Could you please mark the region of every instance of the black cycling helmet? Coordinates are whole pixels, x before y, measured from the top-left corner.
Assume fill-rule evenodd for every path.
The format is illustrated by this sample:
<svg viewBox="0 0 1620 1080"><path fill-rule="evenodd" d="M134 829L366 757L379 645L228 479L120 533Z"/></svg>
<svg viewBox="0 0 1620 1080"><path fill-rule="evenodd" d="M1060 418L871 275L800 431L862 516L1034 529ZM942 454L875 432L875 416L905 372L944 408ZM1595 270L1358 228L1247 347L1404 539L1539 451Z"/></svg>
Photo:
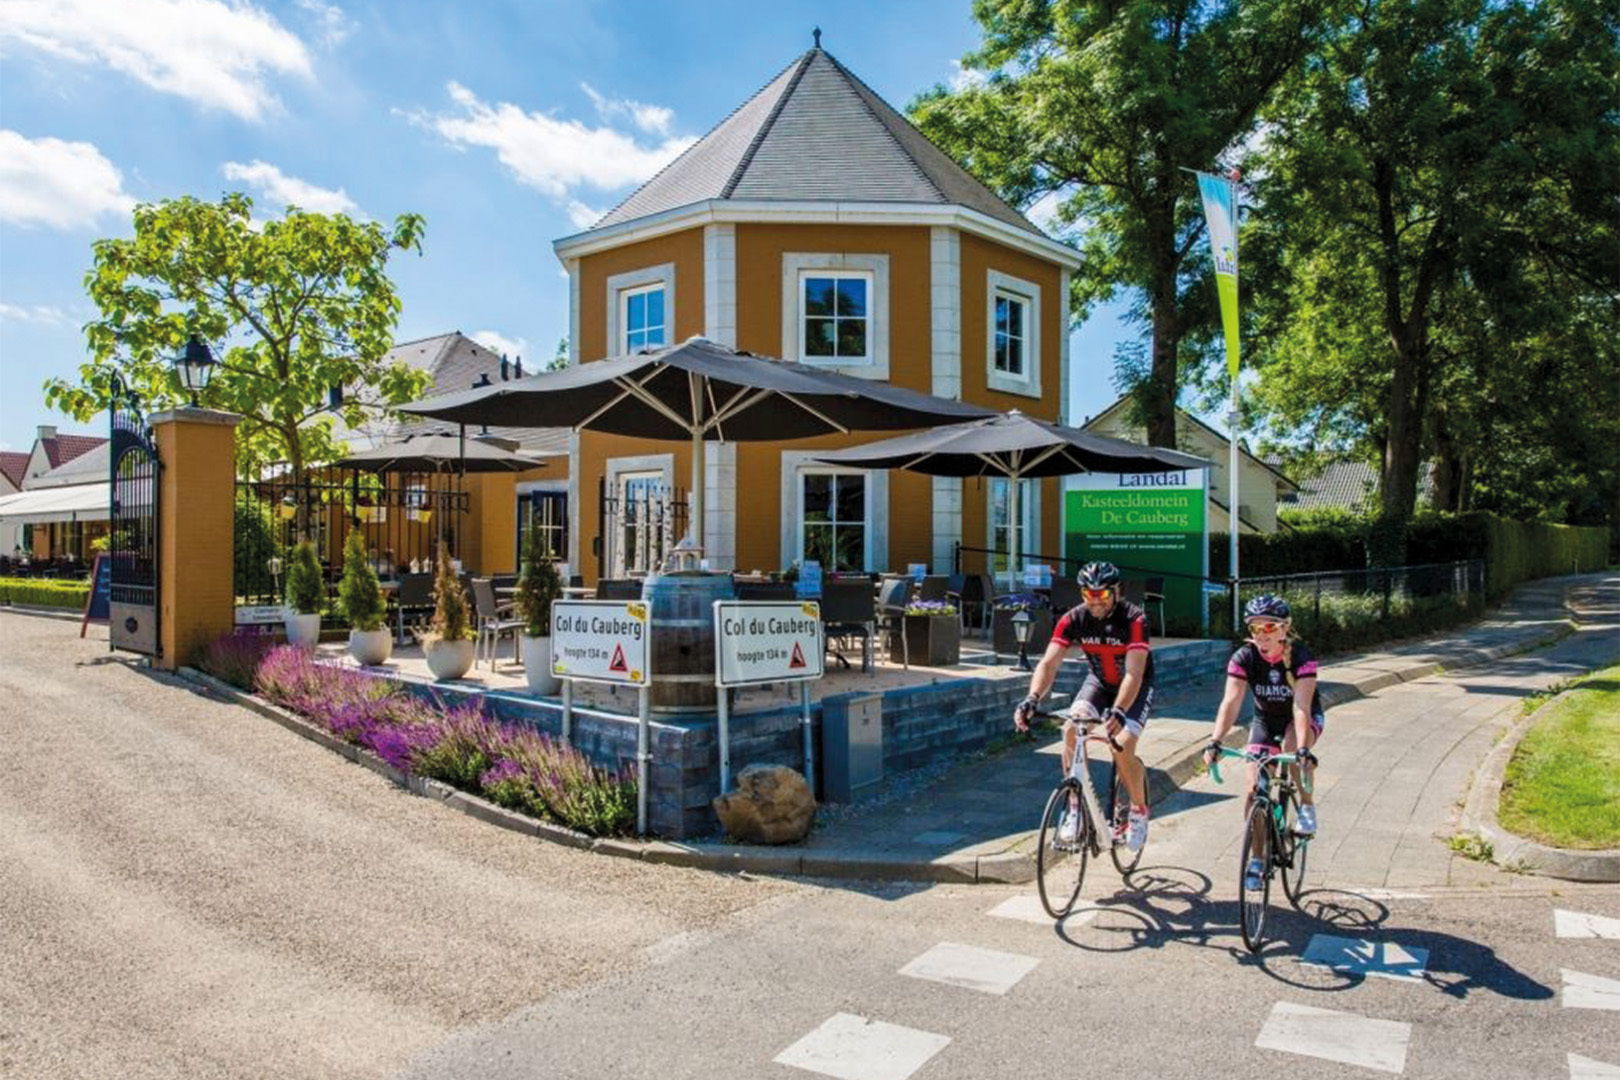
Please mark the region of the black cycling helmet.
<svg viewBox="0 0 1620 1080"><path fill-rule="evenodd" d="M1244 614L1245 620L1260 618L1266 619L1285 620L1291 619L1291 608L1286 600L1273 594L1266 593L1254 597L1245 605Z"/></svg>
<svg viewBox="0 0 1620 1080"><path fill-rule="evenodd" d="M1084 565L1077 574L1077 581L1081 588L1092 589L1116 588L1120 584L1121 576L1118 570L1113 564L1106 562L1091 562Z"/></svg>

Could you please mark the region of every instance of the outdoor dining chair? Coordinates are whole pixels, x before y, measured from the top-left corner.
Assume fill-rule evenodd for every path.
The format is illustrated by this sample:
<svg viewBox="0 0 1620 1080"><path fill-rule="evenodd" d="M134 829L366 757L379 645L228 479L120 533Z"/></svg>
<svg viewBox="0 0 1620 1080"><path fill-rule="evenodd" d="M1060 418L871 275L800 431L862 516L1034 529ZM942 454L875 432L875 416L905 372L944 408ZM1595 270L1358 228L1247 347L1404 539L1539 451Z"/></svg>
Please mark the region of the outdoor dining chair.
<svg viewBox="0 0 1620 1080"><path fill-rule="evenodd" d="M1067 612L1081 603L1081 596L1078 581L1066 575L1054 577L1049 594L1050 603L1055 613L1060 615Z"/></svg>
<svg viewBox="0 0 1620 1080"><path fill-rule="evenodd" d="M875 614L875 599L869 580L863 576L852 580L829 579L823 583L820 604L821 619L824 625L825 639L835 658L847 668L851 666L841 650L833 645L835 640L846 641L853 635L860 634L863 639L863 671L871 671Z"/></svg>
<svg viewBox="0 0 1620 1080"><path fill-rule="evenodd" d="M431 612L434 608L434 575L430 573L407 573L400 578L399 589L395 595L396 639L400 644L406 641L407 615Z"/></svg>
<svg viewBox="0 0 1620 1080"><path fill-rule="evenodd" d="M630 578L626 579L599 579L595 592L595 598L599 600L638 600L642 598L643 590L643 582L639 579Z"/></svg>
<svg viewBox="0 0 1620 1080"><path fill-rule="evenodd" d="M910 578L892 577L884 579L876 604L876 624L878 631L888 631L888 643L887 647L889 663L893 663L893 646L897 635L901 644L903 666L909 670L909 643L907 639L905 615L912 583Z"/></svg>
<svg viewBox="0 0 1620 1080"><path fill-rule="evenodd" d="M1143 595L1143 603L1144 609L1151 604L1156 604L1158 608L1160 627L1160 637L1165 636L1165 576L1154 576L1145 579Z"/></svg>
<svg viewBox="0 0 1620 1080"><path fill-rule="evenodd" d="M738 601L793 601L796 597L795 584L787 582L738 582L735 587Z"/></svg>
<svg viewBox="0 0 1620 1080"><path fill-rule="evenodd" d="M936 602L948 600L950 578L946 575L925 575L921 580L917 590L917 599L921 601Z"/></svg>
<svg viewBox="0 0 1620 1080"><path fill-rule="evenodd" d="M491 670L495 668L498 643L501 636L508 635L512 638L514 650L513 663L519 662L518 632L525 624L524 620L511 617L512 605L497 602L492 581L488 578L474 578L472 583L478 626L478 648L474 655L487 649Z"/></svg>

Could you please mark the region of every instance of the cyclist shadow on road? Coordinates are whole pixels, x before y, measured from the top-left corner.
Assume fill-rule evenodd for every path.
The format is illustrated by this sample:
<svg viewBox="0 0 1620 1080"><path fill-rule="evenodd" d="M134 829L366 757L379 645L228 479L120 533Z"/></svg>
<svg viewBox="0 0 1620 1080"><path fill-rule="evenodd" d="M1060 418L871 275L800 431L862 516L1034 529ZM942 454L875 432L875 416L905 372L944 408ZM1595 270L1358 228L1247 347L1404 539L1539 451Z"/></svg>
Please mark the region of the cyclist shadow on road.
<svg viewBox="0 0 1620 1080"><path fill-rule="evenodd" d="M1301 990L1341 993L1381 974L1302 962L1313 939L1320 935L1371 943L1384 953L1424 959L1395 977L1427 984L1450 997L1463 1000L1482 990L1515 1000L1546 1000L1555 992L1503 960L1488 946L1467 938L1411 926L1391 926L1392 913L1383 902L1351 892L1321 887L1302 892L1300 911L1286 905L1272 906L1267 919L1267 943L1257 955L1244 948L1239 931L1239 906L1235 900L1212 900L1210 879L1201 872L1178 866L1140 867L1111 892L1079 907L1054 928L1058 936L1081 951L1120 952L1181 946L1223 949L1242 966L1256 968L1271 978Z"/></svg>

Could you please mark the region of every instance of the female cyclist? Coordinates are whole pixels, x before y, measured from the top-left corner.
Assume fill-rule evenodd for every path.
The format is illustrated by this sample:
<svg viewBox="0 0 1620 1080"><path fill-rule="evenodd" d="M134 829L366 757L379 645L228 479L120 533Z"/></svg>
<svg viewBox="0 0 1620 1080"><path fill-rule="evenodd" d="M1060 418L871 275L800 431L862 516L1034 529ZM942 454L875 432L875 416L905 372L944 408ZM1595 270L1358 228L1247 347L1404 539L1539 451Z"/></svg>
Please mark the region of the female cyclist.
<svg viewBox="0 0 1620 1080"><path fill-rule="evenodd" d="M1291 607L1282 597L1262 593L1247 604L1243 615L1250 638L1232 654L1227 666L1227 684L1218 710L1213 735L1204 755L1206 766L1217 758L1222 741L1235 724L1246 692L1254 700L1248 739L1249 751L1279 753L1297 748L1307 773L1314 771L1315 761L1310 750L1323 730L1325 720L1317 687L1317 662L1304 643L1291 639ZM1300 835L1313 835L1317 829L1316 812L1308 776L1299 786L1301 803L1295 828ZM1251 888L1257 888L1264 868L1258 858L1252 859L1247 872ZM1259 766L1248 765L1250 797L1245 799L1244 816L1246 821Z"/></svg>

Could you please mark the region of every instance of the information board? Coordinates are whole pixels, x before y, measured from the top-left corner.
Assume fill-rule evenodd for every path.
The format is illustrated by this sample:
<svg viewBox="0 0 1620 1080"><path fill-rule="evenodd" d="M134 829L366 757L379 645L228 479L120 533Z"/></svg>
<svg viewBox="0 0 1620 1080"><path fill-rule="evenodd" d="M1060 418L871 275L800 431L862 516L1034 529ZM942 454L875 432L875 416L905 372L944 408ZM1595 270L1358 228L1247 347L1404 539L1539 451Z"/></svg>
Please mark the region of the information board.
<svg viewBox="0 0 1620 1080"><path fill-rule="evenodd" d="M716 645L716 686L729 687L762 683L820 679L824 674L824 638L817 601L715 601L714 606Z"/></svg>
<svg viewBox="0 0 1620 1080"><path fill-rule="evenodd" d="M1120 565L1125 578L1140 580L1146 571L1165 571L1166 618L1202 621L1204 601L1199 579L1207 570L1207 470L1189 469L1152 473L1089 473L1071 477L1065 501L1065 556L1074 562L1106 560Z"/></svg>
<svg viewBox="0 0 1620 1080"><path fill-rule="evenodd" d="M648 661L650 638L650 607L645 601L557 601L552 604L553 673L556 677L643 686L648 683Z"/></svg>
<svg viewBox="0 0 1620 1080"><path fill-rule="evenodd" d="M85 636L89 621L107 622L109 618L110 608L111 560L106 553L97 553L94 558L90 576L91 588L87 598L81 621L81 638Z"/></svg>

